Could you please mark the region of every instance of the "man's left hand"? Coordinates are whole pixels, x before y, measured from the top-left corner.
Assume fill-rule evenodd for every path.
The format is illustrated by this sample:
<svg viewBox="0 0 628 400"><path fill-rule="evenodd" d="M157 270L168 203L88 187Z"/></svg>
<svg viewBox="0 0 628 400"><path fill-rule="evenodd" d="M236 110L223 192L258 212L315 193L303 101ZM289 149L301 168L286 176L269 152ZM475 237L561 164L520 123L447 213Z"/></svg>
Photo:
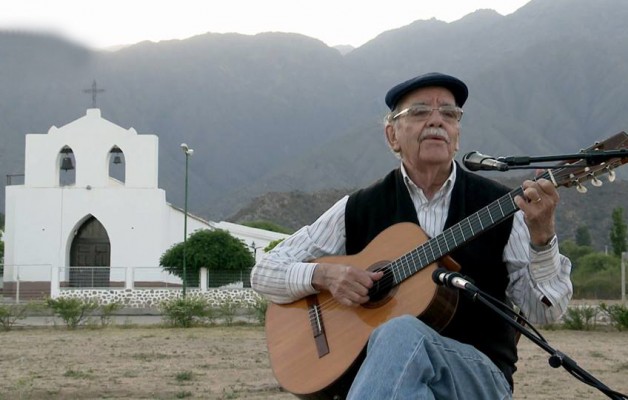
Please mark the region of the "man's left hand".
<svg viewBox="0 0 628 400"><path fill-rule="evenodd" d="M559 196L558 192L554 186L549 180L544 179L540 179L536 181L528 180L524 181L522 185L523 191L523 196L516 196L514 200L516 204L524 213L524 219L529 230L531 243L538 246L542 246L548 243L555 234L555 221L554 223L555 210L559 200Z"/></svg>

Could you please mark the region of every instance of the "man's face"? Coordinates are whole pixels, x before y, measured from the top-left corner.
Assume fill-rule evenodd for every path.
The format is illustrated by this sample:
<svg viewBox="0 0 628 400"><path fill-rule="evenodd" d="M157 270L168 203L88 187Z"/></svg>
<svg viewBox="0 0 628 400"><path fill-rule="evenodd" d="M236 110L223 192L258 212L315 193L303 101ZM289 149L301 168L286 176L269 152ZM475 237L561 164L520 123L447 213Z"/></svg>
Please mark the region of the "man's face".
<svg viewBox="0 0 628 400"><path fill-rule="evenodd" d="M408 167L423 167L429 165L441 165L450 164L458 148L459 142L459 121L434 109L425 120L425 118L414 115L410 112L402 114L393 120L386 128L386 136L392 150L400 154L401 158ZM440 87L426 87L407 94L400 102L396 110L403 110L411 106L420 105L435 109L444 106L455 106L455 100L453 94L447 89Z"/></svg>

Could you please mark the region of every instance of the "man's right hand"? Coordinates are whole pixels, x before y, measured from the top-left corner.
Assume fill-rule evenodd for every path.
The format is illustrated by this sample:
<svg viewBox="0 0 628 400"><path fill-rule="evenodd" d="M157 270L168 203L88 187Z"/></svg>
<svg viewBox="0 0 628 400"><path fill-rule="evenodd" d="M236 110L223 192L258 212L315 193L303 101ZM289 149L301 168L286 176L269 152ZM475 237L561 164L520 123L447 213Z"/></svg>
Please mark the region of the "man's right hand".
<svg viewBox="0 0 628 400"><path fill-rule="evenodd" d="M375 272L362 270L358 268L346 265L330 264L322 263L317 265L314 271L312 279L312 284L315 289L320 291L325 290L329 291L336 300L341 304L348 306L356 306L369 300L368 293L369 289L373 286L374 282L382 278L383 271Z"/></svg>

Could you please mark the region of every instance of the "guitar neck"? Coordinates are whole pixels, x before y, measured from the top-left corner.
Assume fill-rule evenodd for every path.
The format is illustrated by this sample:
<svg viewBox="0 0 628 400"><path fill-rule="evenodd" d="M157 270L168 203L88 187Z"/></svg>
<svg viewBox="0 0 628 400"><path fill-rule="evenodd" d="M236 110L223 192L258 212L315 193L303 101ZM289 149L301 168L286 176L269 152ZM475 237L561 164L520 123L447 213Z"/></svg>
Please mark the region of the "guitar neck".
<svg viewBox="0 0 628 400"><path fill-rule="evenodd" d="M445 230L439 235L430 239L418 247L391 263L395 285L400 283L425 267L431 264L487 230L495 226L514 214L519 209L513 199L518 195L523 197L523 189L518 187L505 195Z"/></svg>
<svg viewBox="0 0 628 400"><path fill-rule="evenodd" d="M515 196L523 196L523 187L518 187L497 200L457 223L396 260L390 263L390 272L393 276L393 284L397 285L403 281L485 231L495 226L515 213L518 209L514 201ZM562 167L547 171L536 179L544 178L551 180L555 187L564 186L568 187L575 186L580 193L585 193L587 189L582 186L582 182L592 179L598 183L593 186L600 186L601 182L596 176L609 173L609 182L615 181L614 169L628 162L628 157L624 156L628 147L628 134L621 132L601 142L598 142L580 153L589 153L588 157L574 162L564 163ZM602 162L595 164L593 156L601 158ZM622 150L614 153L609 150Z"/></svg>

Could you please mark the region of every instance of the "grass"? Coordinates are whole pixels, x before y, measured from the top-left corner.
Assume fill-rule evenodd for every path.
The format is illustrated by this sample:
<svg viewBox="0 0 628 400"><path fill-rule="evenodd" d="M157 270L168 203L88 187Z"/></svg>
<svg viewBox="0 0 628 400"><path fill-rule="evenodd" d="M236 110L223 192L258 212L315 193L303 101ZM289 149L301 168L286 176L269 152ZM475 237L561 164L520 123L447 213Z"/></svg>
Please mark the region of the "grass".
<svg viewBox="0 0 628 400"><path fill-rule="evenodd" d="M175 380L179 382L183 382L190 381L194 379L194 373L191 371L183 371L176 374L175 375Z"/></svg>
<svg viewBox="0 0 628 400"><path fill-rule="evenodd" d="M82 371L70 369L68 371L67 369L63 375L65 377L67 377L77 379L92 379L93 375L89 372Z"/></svg>
<svg viewBox="0 0 628 400"><path fill-rule="evenodd" d="M131 358L142 361L147 362L151 362L157 360L165 359L171 357L171 356L167 354L159 353L151 352L153 353L139 353L131 354Z"/></svg>

